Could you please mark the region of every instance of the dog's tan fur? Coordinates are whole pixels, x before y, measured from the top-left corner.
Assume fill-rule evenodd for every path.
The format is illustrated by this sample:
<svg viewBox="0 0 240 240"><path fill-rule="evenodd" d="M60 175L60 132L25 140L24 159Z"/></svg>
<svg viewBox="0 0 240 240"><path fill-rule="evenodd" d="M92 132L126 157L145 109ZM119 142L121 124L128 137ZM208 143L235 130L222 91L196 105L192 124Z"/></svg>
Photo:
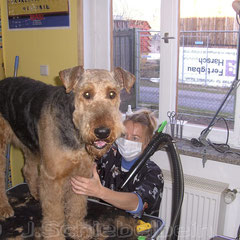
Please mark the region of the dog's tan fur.
<svg viewBox="0 0 240 240"><path fill-rule="evenodd" d="M112 72L104 70L85 70L79 66L74 68L61 71L59 75L66 90L66 94L74 92L74 111L72 115L72 120L78 134L76 135L74 140L78 143L79 147L71 148L62 143L59 137L59 119L56 110L51 103L52 100L43 105L37 127L39 146L39 151L33 151L28 148L15 133L9 123L4 116L4 114L0 113L0 169L2 172L0 175L0 218L6 218L10 217L14 214L5 194L4 178L5 164L5 153L7 144L13 144L22 149L25 159L25 164L23 171L26 180L29 186L31 193L36 199L40 198L43 214L42 229L41 234L44 239L58 240L65 239L64 232L74 239L90 239L93 234L93 229L84 222L84 218L87 212L86 207L86 196L78 195L72 191L69 179L73 176L79 175L85 177L91 177L93 162L94 159L103 155L123 130L123 126L121 122L121 115L119 111L120 99L120 90L124 87L129 91L134 83L135 79L133 75L119 68ZM98 149L93 145L97 138L94 130L102 126L106 127L110 129L110 134L103 140L107 142L107 146L102 149Z"/></svg>

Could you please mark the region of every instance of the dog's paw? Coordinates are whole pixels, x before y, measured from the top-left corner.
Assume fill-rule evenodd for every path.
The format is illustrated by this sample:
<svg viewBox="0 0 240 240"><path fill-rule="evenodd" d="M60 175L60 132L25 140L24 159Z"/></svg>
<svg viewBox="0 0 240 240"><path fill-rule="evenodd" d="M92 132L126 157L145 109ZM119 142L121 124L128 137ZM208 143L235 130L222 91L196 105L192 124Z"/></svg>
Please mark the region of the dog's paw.
<svg viewBox="0 0 240 240"><path fill-rule="evenodd" d="M1 206L0 207L0 219L3 220L10 217L14 216L14 212L11 206L9 205L3 205Z"/></svg>
<svg viewBox="0 0 240 240"><path fill-rule="evenodd" d="M31 192L32 197L37 201L39 201L39 196L38 192Z"/></svg>
<svg viewBox="0 0 240 240"><path fill-rule="evenodd" d="M76 238L79 239L83 240L88 240L92 239L95 234L94 228L87 224L84 224L84 227L81 232L80 238Z"/></svg>
<svg viewBox="0 0 240 240"><path fill-rule="evenodd" d="M93 238L95 234L94 228L89 225L85 223L81 223L80 225L74 227L78 227L76 228L70 228L68 234L72 239L77 240L89 240Z"/></svg>

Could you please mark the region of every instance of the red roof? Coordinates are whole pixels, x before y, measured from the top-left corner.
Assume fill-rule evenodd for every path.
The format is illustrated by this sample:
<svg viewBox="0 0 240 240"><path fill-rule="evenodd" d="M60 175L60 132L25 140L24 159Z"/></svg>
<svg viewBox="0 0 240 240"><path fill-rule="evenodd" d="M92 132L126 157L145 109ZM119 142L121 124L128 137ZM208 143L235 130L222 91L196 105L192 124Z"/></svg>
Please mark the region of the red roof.
<svg viewBox="0 0 240 240"><path fill-rule="evenodd" d="M141 53L149 53L150 51L149 47L151 46L149 42L150 42L150 37L149 39L148 35L152 35L147 31L151 29L151 27L148 22L149 21L137 20L114 20L114 30L117 31L121 31L129 29L138 28L136 29L144 30L140 37L141 45Z"/></svg>

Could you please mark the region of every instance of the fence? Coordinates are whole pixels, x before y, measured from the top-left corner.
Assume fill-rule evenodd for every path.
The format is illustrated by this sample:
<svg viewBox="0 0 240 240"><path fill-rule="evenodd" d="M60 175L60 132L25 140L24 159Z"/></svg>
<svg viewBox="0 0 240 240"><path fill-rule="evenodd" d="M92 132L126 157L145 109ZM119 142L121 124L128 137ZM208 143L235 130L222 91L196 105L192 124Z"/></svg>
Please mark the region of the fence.
<svg viewBox="0 0 240 240"><path fill-rule="evenodd" d="M114 61L114 66L120 66L126 70L134 74L135 74L135 60L134 62L135 54L135 29L126 29L128 30L120 31L114 31L113 36L113 43L114 49L113 53Z"/></svg>
<svg viewBox="0 0 240 240"><path fill-rule="evenodd" d="M234 79L236 74L237 48L238 31L184 31L180 32L179 63L178 94L178 112L183 114L189 122L198 123L206 123L214 114L217 110L226 94ZM219 117L223 117L229 121L232 126L234 115L235 94L233 93L220 113ZM221 38L216 37L221 35ZM229 39L227 41L223 39Z"/></svg>
<svg viewBox="0 0 240 240"><path fill-rule="evenodd" d="M119 31L115 30L113 33L113 52L114 66L117 67L121 67L126 70L134 74L135 74L135 29L125 29ZM124 89L121 93L121 102L120 109L123 113L127 111L127 106L130 105L134 108L136 108L136 90L135 85L134 85L129 95Z"/></svg>
<svg viewBox="0 0 240 240"><path fill-rule="evenodd" d="M208 47L227 48L232 48L236 46L237 45L238 37L236 33L239 31L227 30L205 30L203 31L181 31L180 38L180 45L191 46L195 44L196 39L198 39L198 41L207 41Z"/></svg>
<svg viewBox="0 0 240 240"><path fill-rule="evenodd" d="M159 79L160 73L160 31L149 31L137 30L136 33L136 79L137 77L136 86L136 103L137 107L145 107L157 110L159 102L159 83L160 77ZM141 46L142 42L141 39L147 37L149 40L149 52L143 52Z"/></svg>
<svg viewBox="0 0 240 240"><path fill-rule="evenodd" d="M200 18L194 17L196 18L181 18L180 21L180 28L181 30L185 35L188 31L192 37L199 37L202 33L203 31L207 32L210 28L212 30L208 32L215 32L215 34L212 34L209 38L209 46L214 46L214 47L218 46L225 47L232 47L237 45L237 36L234 31L238 31L239 27L239 26L235 18L229 17L216 17Z"/></svg>
<svg viewBox="0 0 240 240"><path fill-rule="evenodd" d="M217 110L235 77L237 50L238 31L220 30L206 31L181 31L179 38L180 43L179 52L179 73L178 82L177 109L178 113L182 114L185 120L195 123L205 124L210 120ZM159 99L160 53L160 32L156 31L150 31L136 30L135 35L131 41L134 41L133 52L131 60L135 70L133 70L137 78L134 90L134 95L125 94L122 99L124 106L121 110L126 111L129 103L135 108L145 107L158 110ZM229 127L233 127L235 96L234 92L223 108L219 115L230 121ZM126 40L114 40L115 46L115 58L123 58L122 51L129 51L128 47L124 47ZM150 51L146 53L142 51L141 42L141 38L146 36L149 40L149 47ZM123 68L127 69L131 69L123 66L124 61L121 59ZM122 52L117 52L116 45ZM115 66L118 60L114 60Z"/></svg>
<svg viewBox="0 0 240 240"><path fill-rule="evenodd" d="M235 76L238 34L239 26L235 18L231 17L199 18L180 18L180 46L178 92L178 111L184 115L185 119L193 123L208 124L215 112L216 112L228 90ZM235 103L235 94L233 93L221 111L218 117L223 117L228 120L229 127L233 127L233 123Z"/></svg>

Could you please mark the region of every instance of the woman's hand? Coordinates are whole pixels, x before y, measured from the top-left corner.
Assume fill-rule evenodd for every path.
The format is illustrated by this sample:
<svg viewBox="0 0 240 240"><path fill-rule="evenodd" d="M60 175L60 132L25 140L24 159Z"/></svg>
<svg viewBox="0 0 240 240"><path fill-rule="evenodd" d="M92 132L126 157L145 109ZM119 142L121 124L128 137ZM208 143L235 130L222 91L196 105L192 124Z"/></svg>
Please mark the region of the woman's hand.
<svg viewBox="0 0 240 240"><path fill-rule="evenodd" d="M72 189L76 194L80 194L94 197L101 198L102 196L102 189L104 188L101 183L100 180L99 176L97 172L96 165L94 165L93 170L93 174L92 178L87 178L78 176L71 178Z"/></svg>
<svg viewBox="0 0 240 240"><path fill-rule="evenodd" d="M73 191L77 194L80 194L99 198L112 205L118 208L129 211L133 211L137 208L138 204L138 197L135 193L123 192L119 192L111 190L105 187L101 184L99 176L97 172L96 165L93 168L93 177L91 178L86 178L78 176L71 178L71 182Z"/></svg>

